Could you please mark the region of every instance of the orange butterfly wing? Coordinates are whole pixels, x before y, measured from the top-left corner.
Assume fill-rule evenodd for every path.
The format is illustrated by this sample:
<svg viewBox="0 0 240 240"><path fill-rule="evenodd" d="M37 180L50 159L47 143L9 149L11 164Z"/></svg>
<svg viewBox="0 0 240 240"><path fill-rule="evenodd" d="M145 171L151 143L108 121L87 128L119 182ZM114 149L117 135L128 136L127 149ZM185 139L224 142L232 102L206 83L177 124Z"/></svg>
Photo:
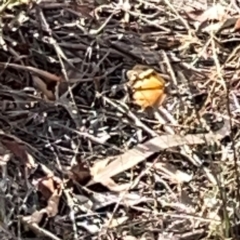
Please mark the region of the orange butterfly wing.
<svg viewBox="0 0 240 240"><path fill-rule="evenodd" d="M148 69L144 71L140 71L138 68L138 72L133 70L132 75L132 82L131 86L132 90L132 97L134 101L134 103L138 105L143 109L147 108L148 107L155 107L159 106L162 102L164 98L165 81L163 79L157 72L152 69Z"/></svg>

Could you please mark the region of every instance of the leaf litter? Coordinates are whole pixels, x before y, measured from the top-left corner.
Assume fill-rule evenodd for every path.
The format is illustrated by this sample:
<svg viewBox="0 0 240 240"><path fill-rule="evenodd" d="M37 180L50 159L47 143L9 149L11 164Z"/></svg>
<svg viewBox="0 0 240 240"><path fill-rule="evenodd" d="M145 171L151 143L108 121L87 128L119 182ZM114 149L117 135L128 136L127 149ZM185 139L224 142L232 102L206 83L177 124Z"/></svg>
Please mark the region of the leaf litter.
<svg viewBox="0 0 240 240"><path fill-rule="evenodd" d="M81 1L34 1L5 1L1 8L0 61L1 76L0 97L0 162L1 168L0 193L0 234L3 239L123 239L237 239L238 205L240 193L239 186L238 152L239 144L239 73L238 69L239 49L239 8L235 2L210 3L186 1Z"/></svg>

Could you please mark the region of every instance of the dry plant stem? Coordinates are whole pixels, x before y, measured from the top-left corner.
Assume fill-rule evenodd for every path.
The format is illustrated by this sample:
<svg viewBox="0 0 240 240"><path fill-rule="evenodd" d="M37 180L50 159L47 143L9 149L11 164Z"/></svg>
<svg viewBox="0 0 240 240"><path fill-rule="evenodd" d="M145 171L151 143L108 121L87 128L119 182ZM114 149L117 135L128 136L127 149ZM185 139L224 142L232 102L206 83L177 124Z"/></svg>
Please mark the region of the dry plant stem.
<svg viewBox="0 0 240 240"><path fill-rule="evenodd" d="M158 158L157 158L143 170L133 181L131 185L128 190L132 189L137 186L137 185L140 181L141 178L151 169L152 169L154 165L155 165L158 160ZM171 188L167 185L166 189L169 190L170 190L171 194L174 193L169 189Z"/></svg>
<svg viewBox="0 0 240 240"><path fill-rule="evenodd" d="M189 146L181 146L180 149L181 149L181 153L188 159L196 166L201 166L202 164L202 163L197 157L197 160L192 158L195 156L191 154L192 152ZM171 127L167 126L167 124L166 122L158 111L155 111L154 116L155 114L156 119L158 120L160 124L164 125L164 130L165 128L166 132L172 135L176 134L175 133L173 129ZM176 121L170 123L175 124L176 124Z"/></svg>
<svg viewBox="0 0 240 240"><path fill-rule="evenodd" d="M81 121L81 117L79 113L78 114L78 110L76 104L75 104L71 102L65 97L61 97L58 101L57 104L58 104L65 108L73 120L75 124L77 129L80 129Z"/></svg>
<svg viewBox="0 0 240 240"><path fill-rule="evenodd" d="M39 8L38 11L38 15L41 19L40 20L40 26L42 22L43 27L45 27L45 29L52 37L52 32L49 26L49 25L46 20L44 16L43 12L41 8Z"/></svg>
<svg viewBox="0 0 240 240"><path fill-rule="evenodd" d="M7 161L1 162L1 167L2 171L1 176L2 176L0 182L0 226L5 228L5 224L7 224L6 211L5 200L5 194L3 190L4 185L7 183L7 162L11 159L11 155L13 155L9 152L7 152L6 148L0 143L0 154L2 155L6 155L3 157L1 156L2 159Z"/></svg>
<svg viewBox="0 0 240 240"><path fill-rule="evenodd" d="M14 236L10 233L6 224L1 222L0 223L0 231L5 233L8 237L8 239L17 240L18 240L18 238Z"/></svg>
<svg viewBox="0 0 240 240"><path fill-rule="evenodd" d="M116 204L112 213L111 212L111 216L109 220L108 219L107 227L109 227L110 224L111 226L111 223L117 210L120 205L120 204L124 197L124 193L125 194L129 191L125 190L127 191L123 191L125 192L123 193L122 194L119 198L117 203ZM106 230L105 229L105 234L107 234L108 228Z"/></svg>
<svg viewBox="0 0 240 240"><path fill-rule="evenodd" d="M38 4L28 0L24 6L17 4L18 16L14 16L15 7L9 5L6 16L0 19L4 29L5 22L12 37L6 36L6 31L0 31L0 41L2 45L2 61L6 66L0 65L1 78L0 89L0 108L2 112L0 116L0 140L5 141L7 134L24 144L30 153L34 152L36 167L26 173L22 172L26 164L18 154L7 163L8 172L4 179L12 185L2 189L5 199L7 231L21 239L35 232L36 238L61 240L85 238L102 239L122 238L130 240L131 236L137 239L187 239L192 238L211 239L218 235L222 239L228 238L228 232L220 233L219 218L215 215L222 206L221 193L225 186L229 186L229 195L225 206L231 221L238 204L232 208L231 203L237 203L234 162L238 156L234 156L232 142L224 149L221 140L226 138L239 142L240 132L234 134L222 129L212 132L207 129L218 120L217 113L224 119L225 125L229 117L234 128L239 128L238 116L240 117L238 96L239 80L238 62L239 48L233 47L240 42L230 24L223 29L221 20L214 26L222 28L209 37L209 21L199 23L199 14L204 16L209 7L201 10L196 1L124 0L111 1L107 0L80 0L62 4L57 0L45 0ZM180 89L190 97L189 82L193 88L209 97L200 110L192 109L192 105L203 95L190 100L191 106L170 93L169 99L170 107L158 109L158 118L162 125L160 131L155 117L141 119L147 112L136 112L125 105L125 100L120 101L113 99L121 97L123 90L111 95L111 86L119 83L122 68L129 69L136 63L146 64L165 73L168 69L169 80L164 77L170 86L175 84L174 90L180 95ZM218 179L223 180L223 189L214 186L208 179L202 168L195 162L191 150L203 161L205 156L213 157L218 169L222 170ZM35 202L37 189L46 186L50 191L57 176L64 178L61 188L61 193L54 195L47 207L38 212L34 210L41 208L42 202ZM165 151L166 160L171 149L183 149L179 156L185 168L192 172L191 176L155 158L155 165L146 160ZM93 183L83 185L81 176L95 165L95 159L111 159L108 163L91 175ZM43 100L41 92L34 84L32 75L37 75L52 93L53 101ZM222 78L236 89L229 99L232 112L228 113L226 109ZM189 129L186 124L190 121L206 130L207 134L185 134ZM34 213L25 217L27 224L36 223L41 227L37 230L28 225L25 233L19 214ZM104 188L100 195L88 186L101 182ZM237 13L232 6L232 1L230 14L226 13L226 18L234 19ZM134 219L126 219L132 206L135 210ZM212 47L216 48L215 59L219 60L219 67L214 63ZM45 210L51 219L50 224L45 222ZM213 185L216 195L207 196ZM48 70L56 76L49 80ZM87 166L77 166L83 159ZM6 240L11 238L0 229ZM14 172L15 164L22 173ZM31 189L25 186L32 180ZM194 229L201 229L196 237ZM47 175L48 181L38 175ZM42 76L38 69L46 70ZM220 4L225 8L226 3L222 0ZM178 125L179 119L183 120L183 124ZM41 233L42 228L50 232ZM43 188L39 193L45 195ZM191 163L185 156L196 163ZM170 67L165 66L168 60ZM11 66L6 63L16 64ZM209 4L215 4L215 0ZM214 204L220 203L220 207ZM221 71L222 77L218 76ZM59 209L55 208L59 204Z"/></svg>
<svg viewBox="0 0 240 240"><path fill-rule="evenodd" d="M40 2L38 3L40 8L45 9L52 9L61 8L68 7L69 5L69 3L55 3L45 2L47 3L43 2Z"/></svg>
<svg viewBox="0 0 240 240"><path fill-rule="evenodd" d="M129 0L121 0L122 4L123 4L128 7L128 11L125 11L124 15L124 19L125 23L129 23L130 19L130 16L129 11L131 6L130 5Z"/></svg>
<svg viewBox="0 0 240 240"><path fill-rule="evenodd" d="M77 158L78 150L80 147L80 142L79 140L77 144L73 143L75 142L73 140L72 143L74 152L74 156L72 158L70 165L71 167L75 165L76 163L77 165Z"/></svg>
<svg viewBox="0 0 240 240"><path fill-rule="evenodd" d="M57 42L54 38L50 38L49 41L54 47L56 52L57 52L58 56L59 59L59 56L66 61L69 65L70 66L73 68L74 68L74 66L68 59L62 50Z"/></svg>
<svg viewBox="0 0 240 240"><path fill-rule="evenodd" d="M47 141L47 142L55 156L54 161L55 159L58 169L62 171L63 168L62 167L59 157L54 148L48 138ZM54 136L54 135L51 127L49 127L49 131L52 136L53 138Z"/></svg>
<svg viewBox="0 0 240 240"><path fill-rule="evenodd" d="M28 71L29 71L36 74L40 76L48 79L54 81L58 82L60 81L60 77L59 77L55 75L40 69L35 68L30 66L23 66L16 64L10 63L6 63L0 62L0 67L5 67L3 68L11 67L17 69Z"/></svg>
<svg viewBox="0 0 240 240"><path fill-rule="evenodd" d="M44 26L46 31L49 33L50 37L48 38L48 42L54 46L55 50L58 54L59 55L58 58L59 58L60 55L66 62L68 62L69 65L74 68L74 67L68 59L62 50L57 43L57 42L53 37L52 31L49 25L46 20L44 15L42 9L39 9L39 16L41 19L41 21L43 25Z"/></svg>
<svg viewBox="0 0 240 240"><path fill-rule="evenodd" d="M228 63L232 61L233 59L231 58L234 58L238 56L237 53L240 49L240 48L239 44L238 46L234 48L230 55L228 57L226 61L226 63Z"/></svg>
<svg viewBox="0 0 240 240"><path fill-rule="evenodd" d="M194 154L193 155L191 150L190 150L189 146L182 146L181 149L182 154L184 154L187 158L191 160L191 162L195 165L200 166L202 165L202 161ZM167 66L168 71L169 70L171 78L173 79L173 81L176 85L177 87L177 83L178 83L175 75L169 60L165 52L163 52L164 59ZM155 112L157 118L161 124L165 124L165 122L164 120L158 112ZM173 129L170 127L169 127L165 130L170 134L175 134ZM172 118L168 120L170 120L172 124L177 124L177 122L172 116ZM163 109L161 106L160 109ZM169 112L168 117L170 114ZM167 112L166 110L165 112Z"/></svg>
<svg viewBox="0 0 240 240"><path fill-rule="evenodd" d="M196 166L202 166L202 160L200 160L198 156L192 152L191 148L187 145L182 145L184 146L180 146L181 151L181 155L182 153L188 159ZM165 52L163 52L164 59L168 69L170 73L171 78L172 78L174 83L177 84L177 80L171 65L169 60ZM165 121L159 113L158 111L155 111L155 116L162 125L163 123L166 127L165 130L170 134L175 134L174 130L171 127L167 126ZM206 167L202 167L205 172L210 182L211 181L215 186L217 183L215 178ZM168 118L172 124L177 124L177 122L173 117L169 118L169 117L171 114L170 113L167 115L165 114ZM160 113L162 108L163 110L163 107L160 107ZM164 110L165 113L168 111Z"/></svg>
<svg viewBox="0 0 240 240"><path fill-rule="evenodd" d="M120 11L113 11L112 13L106 20L102 25L103 26L99 27L100 28L96 30L92 30L91 29L90 34L95 35L99 34L104 28L108 23L114 15L115 14L119 12Z"/></svg>
<svg viewBox="0 0 240 240"><path fill-rule="evenodd" d="M184 146L180 146L181 151L179 152L183 155L191 162L196 166L200 167L201 165L202 167L202 162L198 157L197 155L193 154L192 149L187 145L182 145ZM207 178L208 176L209 181L215 185L217 184L215 177L213 175L208 168L204 167L203 166L204 173L205 171ZM157 110L155 113L156 120L157 118L159 122L164 125L166 124L166 122L159 113ZM169 127L164 129L170 134L175 134L173 129L172 128L168 126ZM176 124L176 121L171 121L172 124Z"/></svg>
<svg viewBox="0 0 240 240"><path fill-rule="evenodd" d="M76 105L70 84L68 84L68 92L70 93L71 99L71 103L67 98L63 98L59 99L61 100L60 102L65 108L69 113L76 125L78 130L80 127L81 119L79 114L78 109ZM55 50L57 53L62 69L63 74L66 81L69 83L69 79L67 75L66 69L63 62L61 57L62 55L61 53L62 51L59 46L57 47L56 48L56 44L54 44ZM60 52L58 51L61 50Z"/></svg>
<svg viewBox="0 0 240 240"><path fill-rule="evenodd" d="M213 55L214 59L217 69L218 75L221 81L225 91L224 93L227 95L227 111L229 115L230 119L230 127L232 130L232 117L230 108L229 103L229 90L225 81L224 80L223 75L221 69L220 63L218 58L217 55L214 38L213 33L212 35L212 43ZM237 162L235 141L233 137L232 140L232 147L234 154L234 168L236 176L237 186L237 191L236 189L238 201L240 200L240 192L239 188L240 184L239 175L239 170ZM220 192L222 196L221 197L223 202L227 202L226 195L226 193L222 191ZM226 210L224 210L225 219L228 219L229 218L228 214ZM225 221L226 223L226 227L229 227L227 221ZM232 138L232 131L230 135ZM221 184L220 182L219 184ZM220 188L220 185L219 186Z"/></svg>
<svg viewBox="0 0 240 240"><path fill-rule="evenodd" d="M174 7L169 1L170 0L164 0L164 1L168 6L176 15L182 22L184 26L185 26L188 31L189 35L191 30L191 29L187 22L188 21L185 21Z"/></svg>
<svg viewBox="0 0 240 240"><path fill-rule="evenodd" d="M101 144L106 144L106 145L118 150L121 150L119 149L118 149L114 146L110 144L108 144L104 141L106 141L106 139L102 140L101 139L87 133L78 131L64 125L57 123L53 123L56 125L61 126L61 127L76 133L77 134L82 137L85 137L89 139L94 142L103 145Z"/></svg>
<svg viewBox="0 0 240 240"><path fill-rule="evenodd" d="M128 188L129 189L127 189L122 193L121 194L121 195L114 209L108 222L108 226L110 225L112 220L113 220L114 214L115 214L117 210L120 205L120 204L123 199L125 194L128 193L129 190L133 188L138 184L140 180L152 167L158 160L157 158L152 164L151 164L135 179L134 180ZM167 189L169 190L170 188L167 184ZM172 191L169 192L173 193ZM176 195L173 196L176 197Z"/></svg>
<svg viewBox="0 0 240 240"><path fill-rule="evenodd" d="M135 123L135 124L143 129L147 132L153 137L157 136L158 134L156 133L141 122L128 108L129 107L121 102L119 102L119 105L115 104L115 103L108 98L98 93L98 96L100 96L108 103L114 107L122 113L127 114L131 120L132 119ZM120 105L123 105L123 107L121 106ZM128 110L125 110L126 109Z"/></svg>
<svg viewBox="0 0 240 240"><path fill-rule="evenodd" d="M3 225L7 224L6 214L5 197L4 191L1 190L2 186L0 186L0 226L5 226ZM5 177L1 180L0 184L2 185L3 184L7 184L5 183L6 181L6 177ZM2 166L2 170L4 168L6 168L6 166Z"/></svg>
<svg viewBox="0 0 240 240"><path fill-rule="evenodd" d="M86 185L88 186L92 185L97 182L102 182L109 179L117 174L125 171L126 170L130 169L141 162L142 162L147 158L153 154L162 150L172 147L180 146L188 144L190 145L203 144L209 142L215 141L224 137L225 131L223 133L220 129L217 133L199 134L191 134L183 136L179 135L168 135L158 136L151 139L143 144L138 144L135 148L131 149L119 156L113 161L106 166L101 172L94 176L93 180L92 180Z"/></svg>
<svg viewBox="0 0 240 240"><path fill-rule="evenodd" d="M186 145L181 147L181 153L189 159L193 164L197 166L201 166L202 165L202 161L195 155L192 154L192 151L190 147ZM150 129L146 128L136 116L129 111L128 110L127 114L134 120L137 125L141 127L149 133L151 134L153 132L152 137L154 137L158 136L158 134L154 132ZM216 184L216 181L212 174L210 173L208 169L204 168L204 170L210 181L214 184ZM107 98L105 97L103 97L108 103L115 107L122 112L124 111L124 109L120 107ZM157 112L157 118L163 125L165 122L165 121ZM168 130L170 134L174 134L174 131L169 127L166 129ZM126 113L126 111L124 112ZM194 157L196 158L193 158Z"/></svg>
<svg viewBox="0 0 240 240"><path fill-rule="evenodd" d="M63 240L59 238L50 232L40 227L35 223L31 224L30 222L30 224L26 222L23 223L29 226L29 228L30 228L35 232L41 236L44 236L53 240Z"/></svg>
<svg viewBox="0 0 240 240"><path fill-rule="evenodd" d="M200 53L198 53L197 57L195 59L191 64L191 66L194 66L199 60L207 50L207 49L209 46L211 42L211 39L210 39L203 45L205 45L202 49Z"/></svg>
<svg viewBox="0 0 240 240"><path fill-rule="evenodd" d="M213 56L216 66L217 70L218 78L220 78L221 84L224 88L224 93L228 92L227 91L226 83L225 82L223 78L222 70L217 56L216 49L216 45L214 39L213 32L211 35L211 43L213 52Z"/></svg>
<svg viewBox="0 0 240 240"><path fill-rule="evenodd" d="M74 240L80 239L79 238L77 230L77 227L75 218L75 214L73 209L74 205L73 201L69 193L69 190L63 190L64 193L67 199L68 207L69 205L70 211L69 216L72 222L73 229L74 233Z"/></svg>
<svg viewBox="0 0 240 240"><path fill-rule="evenodd" d="M203 222L213 222L218 224L222 222L219 220L218 220L211 218L206 218L193 215L189 214L181 214L181 216L178 215L180 214L164 213L158 212L154 215L158 217L161 216L166 216L176 218L182 217L180 218L185 219L189 219L193 220L192 219Z"/></svg>
<svg viewBox="0 0 240 240"><path fill-rule="evenodd" d="M8 47L10 52L11 52L14 57L16 57L17 60L20 61L21 65L24 66L25 65L23 61L22 60L22 59L28 57L26 56L20 56L13 48L9 47ZM15 41L13 39L10 40Z"/></svg>
<svg viewBox="0 0 240 240"><path fill-rule="evenodd" d="M0 139L2 135L3 136L6 136L12 138L17 142L22 143L34 152L39 154L39 156L43 157L44 160L44 155L38 150L30 144L26 142L21 140L13 135L5 133L4 131L0 129Z"/></svg>

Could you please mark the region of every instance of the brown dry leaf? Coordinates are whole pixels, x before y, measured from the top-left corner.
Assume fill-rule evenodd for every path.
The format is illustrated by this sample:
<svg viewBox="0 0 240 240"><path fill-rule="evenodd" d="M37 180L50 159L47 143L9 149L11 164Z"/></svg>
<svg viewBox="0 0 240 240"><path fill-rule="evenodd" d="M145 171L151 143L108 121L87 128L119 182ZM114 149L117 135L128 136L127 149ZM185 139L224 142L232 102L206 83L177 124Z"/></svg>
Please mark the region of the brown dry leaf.
<svg viewBox="0 0 240 240"><path fill-rule="evenodd" d="M94 175L92 180L86 185L89 186L99 182L101 183L122 172L133 167L147 158L156 152L172 147L187 145L206 144L206 141L211 142L217 139L222 139L225 135L225 130L220 129L217 133L201 134L195 134L197 135L190 134L185 136L177 135L166 135L155 137L148 141L143 144L139 144L134 148L130 150L119 156L119 157L103 168L103 170Z"/></svg>
<svg viewBox="0 0 240 240"><path fill-rule="evenodd" d="M127 77L129 81L129 85L132 91L132 96L134 103L140 106L143 110L147 108L148 107L156 107L160 106L165 98L165 82L163 78L153 69L148 68L147 66L141 65L135 65L133 69L128 71L127 72Z"/></svg>
<svg viewBox="0 0 240 240"><path fill-rule="evenodd" d="M49 198L47 207L45 208L48 215L48 217L52 217L56 216L58 212L58 208L61 194L62 193L61 189L59 192L59 190L55 190L51 197Z"/></svg>
<svg viewBox="0 0 240 240"><path fill-rule="evenodd" d="M21 219L25 222L29 224L39 224L43 217L43 216L46 212L46 210L44 209L42 209L39 211L36 210L36 211L32 213L33 214L29 216L25 216Z"/></svg>
<svg viewBox="0 0 240 240"><path fill-rule="evenodd" d="M173 165L168 163L158 162L153 165L153 168L159 171L166 177L170 179L175 182L179 183L188 182L192 180L192 176L184 172L179 170Z"/></svg>
<svg viewBox="0 0 240 240"><path fill-rule="evenodd" d="M92 176L94 176L98 174L100 172L104 170L108 163L109 163L110 159L106 159L104 160L98 161L94 163L94 165L90 168L90 172Z"/></svg>
<svg viewBox="0 0 240 240"><path fill-rule="evenodd" d="M56 190L60 190L63 189L63 184L62 180L58 177L54 176L54 173L44 165L42 164L40 164L41 168L41 170L47 175L38 179L33 183L37 188L38 191L40 191L45 199L48 200Z"/></svg>
<svg viewBox="0 0 240 240"><path fill-rule="evenodd" d="M106 181L101 182L102 185L106 187L110 190L116 192L121 192L128 189L132 185L128 184L124 184L118 185L113 179L109 178L107 179L104 180ZM109 163L110 159L106 159L104 160L93 163L95 164L90 169L91 175L93 178L104 170L108 163Z"/></svg>
<svg viewBox="0 0 240 240"><path fill-rule="evenodd" d="M79 183L84 184L85 181L89 181L89 180L91 177L90 173L90 169L83 163L79 161L76 165L72 166L68 173L69 178Z"/></svg>
<svg viewBox="0 0 240 240"><path fill-rule="evenodd" d="M195 10L186 12L187 16L191 19L199 22L202 23L208 20L214 20L221 21L221 22L225 20L228 16L226 10L227 9L220 4L216 4L211 7L205 10Z"/></svg>
<svg viewBox="0 0 240 240"><path fill-rule="evenodd" d="M62 191L56 190L55 190L51 196L48 201L48 205L44 208L39 211L35 211L32 215L28 216L25 216L21 219L25 222L31 225L32 224L39 224L41 221L45 213L49 217L53 217L57 215L60 198Z"/></svg>
<svg viewBox="0 0 240 240"><path fill-rule="evenodd" d="M106 223L105 226L109 229L111 229L119 226L126 222L129 218L128 216L124 216L122 217L115 218L111 220L109 221L111 222Z"/></svg>
<svg viewBox="0 0 240 240"><path fill-rule="evenodd" d="M43 96L49 100L55 100L56 98L54 92L48 89L47 84L37 76L33 74L32 73L32 78L34 82L35 87L45 95Z"/></svg>
<svg viewBox="0 0 240 240"><path fill-rule="evenodd" d="M11 139L10 137L2 137L1 140L2 144L10 151L21 160L22 160L23 164L27 166L28 169L32 169L35 168L36 164L33 157L28 153L24 144L16 141L15 139Z"/></svg>
<svg viewBox="0 0 240 240"><path fill-rule="evenodd" d="M240 19L239 17L236 21L236 22L234 26L234 30L236 31L240 30Z"/></svg>
<svg viewBox="0 0 240 240"><path fill-rule="evenodd" d="M122 192L128 190L131 186L133 184L129 183L123 184L120 185L116 183L113 179L110 178L106 179L107 180L101 182L101 184L108 188L110 190L114 192Z"/></svg>
<svg viewBox="0 0 240 240"><path fill-rule="evenodd" d="M45 199L49 199L55 190L56 188L56 183L54 181L52 176L48 177L50 176L46 176L38 180L37 187L38 191L40 191L44 197Z"/></svg>

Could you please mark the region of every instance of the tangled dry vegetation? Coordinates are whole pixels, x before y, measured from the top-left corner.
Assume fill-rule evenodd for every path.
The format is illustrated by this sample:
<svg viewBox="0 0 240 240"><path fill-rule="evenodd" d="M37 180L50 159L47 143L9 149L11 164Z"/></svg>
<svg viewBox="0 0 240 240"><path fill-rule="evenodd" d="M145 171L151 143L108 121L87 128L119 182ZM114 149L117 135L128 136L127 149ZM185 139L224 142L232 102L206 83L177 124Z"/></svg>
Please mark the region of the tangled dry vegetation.
<svg viewBox="0 0 240 240"><path fill-rule="evenodd" d="M1 35L0 66L1 71L0 100L0 161L1 165L0 198L0 221L1 239L49 239L53 240L92 239L116 239L133 240L138 239L179 240L202 239L238 239L240 190L239 181L239 73L240 9L237 2L206 3L198 1L172 1L166 0L70 1L64 0L17 1L7 0L0 4ZM129 73L140 64L145 66L140 73L144 78L155 71L166 82L165 100L152 108L138 99L133 102L133 90L128 83ZM148 96L162 96L163 92L155 84Z"/></svg>

